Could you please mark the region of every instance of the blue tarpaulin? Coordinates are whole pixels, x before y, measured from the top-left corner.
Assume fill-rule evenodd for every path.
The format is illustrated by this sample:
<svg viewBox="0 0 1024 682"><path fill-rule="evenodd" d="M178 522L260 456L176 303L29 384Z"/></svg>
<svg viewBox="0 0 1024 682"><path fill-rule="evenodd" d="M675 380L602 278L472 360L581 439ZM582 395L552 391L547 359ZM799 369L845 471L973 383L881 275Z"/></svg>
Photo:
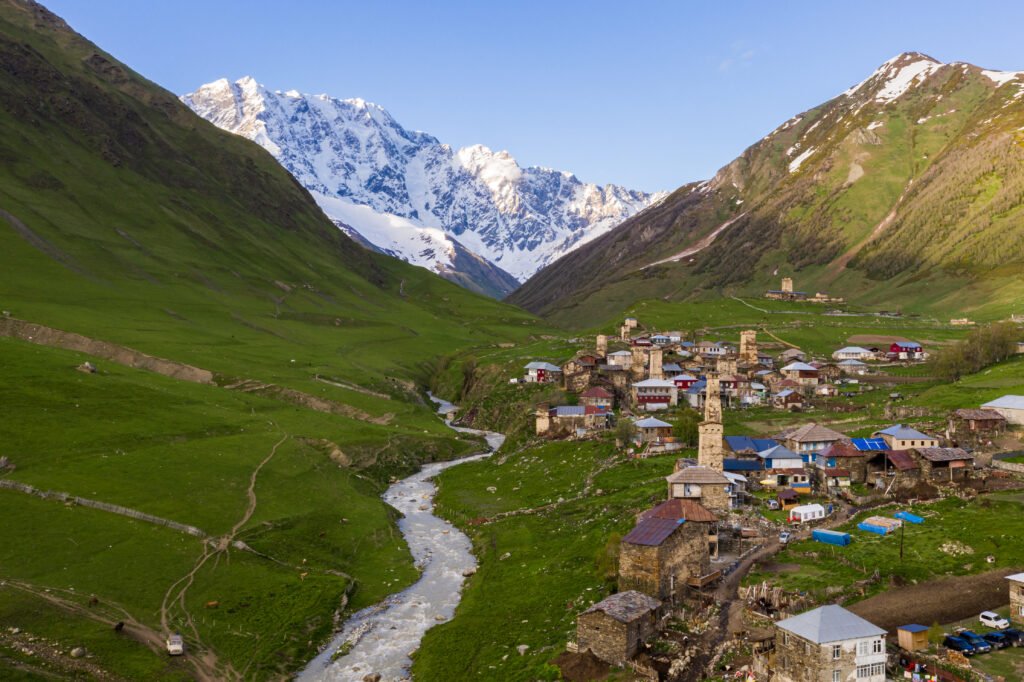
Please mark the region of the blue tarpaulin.
<svg viewBox="0 0 1024 682"><path fill-rule="evenodd" d="M918 524L923 523L924 519L921 517L906 511L899 511L894 514L894 517L911 523Z"/></svg>

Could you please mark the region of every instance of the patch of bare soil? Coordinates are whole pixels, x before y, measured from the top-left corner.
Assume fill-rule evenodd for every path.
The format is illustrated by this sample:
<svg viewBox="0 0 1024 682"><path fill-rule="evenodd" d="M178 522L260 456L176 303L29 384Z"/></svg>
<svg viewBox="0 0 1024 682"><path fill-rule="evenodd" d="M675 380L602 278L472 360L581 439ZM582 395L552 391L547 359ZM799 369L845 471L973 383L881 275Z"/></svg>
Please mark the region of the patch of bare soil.
<svg viewBox="0 0 1024 682"><path fill-rule="evenodd" d="M762 570L774 573L784 573L799 572L801 569L801 565L797 564L792 564L771 562L758 567Z"/></svg>
<svg viewBox="0 0 1024 682"><path fill-rule="evenodd" d="M982 611L997 608L1008 601L1005 577L1014 573L1015 569L1000 569L982 574L941 579L893 589L847 607L851 611L893 634L898 626L913 623L926 625L950 623L975 616Z"/></svg>
<svg viewBox="0 0 1024 682"><path fill-rule="evenodd" d="M560 668L562 674L562 678L571 682L586 682L590 680L600 680L608 677L610 666L599 659L589 649L583 653L576 653L564 652L550 662Z"/></svg>
<svg viewBox="0 0 1024 682"><path fill-rule="evenodd" d="M12 318L0 318L0 336L15 338L37 344L80 352L106 359L121 365L153 372L177 379L196 383L213 384L213 373L207 370L181 363L152 356L130 348L68 332Z"/></svg>

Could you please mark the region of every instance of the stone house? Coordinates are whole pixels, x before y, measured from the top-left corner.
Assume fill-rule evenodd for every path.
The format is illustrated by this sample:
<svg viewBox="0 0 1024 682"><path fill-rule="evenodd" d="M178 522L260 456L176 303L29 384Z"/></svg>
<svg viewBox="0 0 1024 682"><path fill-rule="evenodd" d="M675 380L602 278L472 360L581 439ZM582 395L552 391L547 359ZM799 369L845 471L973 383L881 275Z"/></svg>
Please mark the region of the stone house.
<svg viewBox="0 0 1024 682"><path fill-rule="evenodd" d="M957 409L948 418L948 433L954 439L969 442L978 442L999 434L1005 431L1006 425L1006 418L994 410L986 409Z"/></svg>
<svg viewBox="0 0 1024 682"><path fill-rule="evenodd" d="M731 483L722 472L703 466L688 466L666 477L668 485L668 495L670 499L684 499L698 502L710 510L722 512L727 511L731 506Z"/></svg>
<svg viewBox="0 0 1024 682"><path fill-rule="evenodd" d="M867 453L866 483L877 488L891 489L910 488L917 484L921 479L922 475L921 467L916 458L908 451L894 451L885 450Z"/></svg>
<svg viewBox="0 0 1024 682"><path fill-rule="evenodd" d="M813 362L809 364L818 370L819 381L830 381L830 382L838 380L842 374L841 368L837 364L831 363Z"/></svg>
<svg viewBox="0 0 1024 682"><path fill-rule="evenodd" d="M776 682L886 682L886 631L838 605L827 605L774 623L775 646L755 658L754 670Z"/></svg>
<svg viewBox="0 0 1024 682"><path fill-rule="evenodd" d="M579 403L586 406L602 407L611 410L614 405L614 394L602 387L598 386L594 386L589 388L579 395Z"/></svg>
<svg viewBox="0 0 1024 682"><path fill-rule="evenodd" d="M1018 573L1007 577L1009 584L1010 619L1020 626L1024 626L1024 573Z"/></svg>
<svg viewBox="0 0 1024 682"><path fill-rule="evenodd" d="M590 651L598 658L613 665L621 665L633 658L642 644L657 633L661 615L661 601L637 591L625 591L612 595L590 607L577 618L577 643L580 652Z"/></svg>
<svg viewBox="0 0 1024 682"><path fill-rule="evenodd" d="M562 373L566 390L573 392L578 392L584 390L590 385L597 368L596 357L589 355L585 355L573 359L569 361L562 366Z"/></svg>
<svg viewBox="0 0 1024 682"><path fill-rule="evenodd" d="M869 369L867 364L859 360L851 359L840 361L837 365L843 375L853 375L862 376L868 373Z"/></svg>
<svg viewBox="0 0 1024 682"><path fill-rule="evenodd" d="M910 450L921 468L922 478L950 482L967 478L973 473L974 463L974 457L960 448L924 447Z"/></svg>
<svg viewBox="0 0 1024 682"><path fill-rule="evenodd" d="M607 363L610 365L614 365L626 368L630 368L632 364L632 359L633 355L630 351L622 350L607 353Z"/></svg>
<svg viewBox="0 0 1024 682"><path fill-rule="evenodd" d="M565 405L549 408L539 407L536 414L536 434L555 438L562 438L574 435L580 431L590 431L607 428L609 421L610 410L606 408L582 405L578 406L570 406Z"/></svg>
<svg viewBox="0 0 1024 682"><path fill-rule="evenodd" d="M689 578L706 576L710 571L710 559L713 553L712 546L717 547L717 520L713 513L694 501L677 499L668 501L640 515L637 526L621 540L619 556L619 590L636 590L660 599L671 599L678 593Z"/></svg>
<svg viewBox="0 0 1024 682"><path fill-rule="evenodd" d="M931 448L939 446L939 439L902 424L897 424L883 430L873 433L871 438L882 438L891 450L904 450L922 447Z"/></svg>
<svg viewBox="0 0 1024 682"><path fill-rule="evenodd" d="M786 363L797 361L801 362L807 359L807 354L796 348L789 348L781 353L778 358L781 362Z"/></svg>

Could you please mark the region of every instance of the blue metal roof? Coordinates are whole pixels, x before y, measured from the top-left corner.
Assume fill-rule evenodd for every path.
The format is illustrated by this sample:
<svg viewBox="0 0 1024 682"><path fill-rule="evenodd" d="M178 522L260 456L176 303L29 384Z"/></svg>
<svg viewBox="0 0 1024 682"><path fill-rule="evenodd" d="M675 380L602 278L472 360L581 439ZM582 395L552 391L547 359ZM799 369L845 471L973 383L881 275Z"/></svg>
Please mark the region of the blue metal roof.
<svg viewBox="0 0 1024 682"><path fill-rule="evenodd" d="M765 438L752 438L748 436L725 436L724 439L729 448L734 452L741 452L748 451L754 453L761 452L770 449L779 443L773 439Z"/></svg>
<svg viewBox="0 0 1024 682"><path fill-rule="evenodd" d="M908 624L897 627L899 631L900 630L907 631L913 633L928 631L930 628L926 626L918 624Z"/></svg>
<svg viewBox="0 0 1024 682"><path fill-rule="evenodd" d="M759 461L730 458L723 459L723 467L726 472L757 471L762 470L762 463Z"/></svg>
<svg viewBox="0 0 1024 682"><path fill-rule="evenodd" d="M882 438L853 438L852 441L853 446L859 451L886 451L890 449L889 447Z"/></svg>

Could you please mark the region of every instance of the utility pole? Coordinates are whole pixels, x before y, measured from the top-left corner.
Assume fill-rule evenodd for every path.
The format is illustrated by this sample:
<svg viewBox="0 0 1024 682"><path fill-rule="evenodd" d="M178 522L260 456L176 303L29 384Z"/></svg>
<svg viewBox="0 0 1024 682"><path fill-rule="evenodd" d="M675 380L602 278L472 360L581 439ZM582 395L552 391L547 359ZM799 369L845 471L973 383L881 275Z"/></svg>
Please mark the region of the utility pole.
<svg viewBox="0 0 1024 682"><path fill-rule="evenodd" d="M900 546L900 559L902 564L904 553L904 536L906 521L901 519L901 523Z"/></svg>

